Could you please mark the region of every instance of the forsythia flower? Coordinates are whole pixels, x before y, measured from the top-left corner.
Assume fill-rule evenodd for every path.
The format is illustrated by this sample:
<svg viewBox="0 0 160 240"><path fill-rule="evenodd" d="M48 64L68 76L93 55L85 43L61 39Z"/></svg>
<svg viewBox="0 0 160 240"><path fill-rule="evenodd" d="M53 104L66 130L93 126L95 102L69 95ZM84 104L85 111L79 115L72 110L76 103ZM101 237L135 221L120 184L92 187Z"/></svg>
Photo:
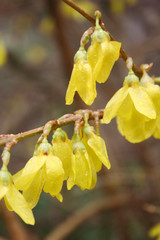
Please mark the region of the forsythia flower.
<svg viewBox="0 0 160 240"><path fill-rule="evenodd" d="M80 186L81 190L87 189L91 189L95 186L97 179L97 177L96 172L92 163L89 158L88 154L85 147L83 143L79 140L80 141L75 142L73 146L73 152L72 165L72 169L69 177L67 181L67 187L69 191L74 185Z"/></svg>
<svg viewBox="0 0 160 240"><path fill-rule="evenodd" d="M154 104L156 110L157 118L149 121L148 125L152 126L153 131L153 135L154 137L159 139L160 137L160 86L154 83L153 79L144 71L143 75L141 79L141 85L145 88L147 93L148 93Z"/></svg>
<svg viewBox="0 0 160 240"><path fill-rule="evenodd" d="M73 144L71 140L69 139L68 138L67 134L60 128L58 128L55 132L53 136L52 142L55 155L60 159L61 159L63 166L65 174L64 179L68 179L66 178L70 175L72 160L73 155L72 150Z"/></svg>
<svg viewBox="0 0 160 240"><path fill-rule="evenodd" d="M91 37L92 39L91 45L88 49L87 53L88 63L91 65L93 74L93 80L98 82L99 83L103 83L107 80L110 73L116 60L118 60L120 51L121 43L114 41L110 41L110 37L107 32L103 31L99 25L95 30Z"/></svg>
<svg viewBox="0 0 160 240"><path fill-rule="evenodd" d="M29 205L32 209L37 203L39 199L41 191L43 190L44 192L49 193L52 197L56 196L59 201L63 200L62 196L60 193L63 184L64 176L64 172L61 160L57 157L54 155L52 146L48 142L45 138L42 143L39 146L37 150L36 155L31 158L23 169L14 176L14 178L15 184L17 188L23 191L23 194L29 204Z"/></svg>
<svg viewBox="0 0 160 240"><path fill-rule="evenodd" d="M154 125L154 121L150 121L156 119L157 115L155 106L151 96L144 87L140 84L139 80L134 73L130 69L129 75L125 79L123 87L116 92L116 93L107 104L104 112L104 116L102 122L105 123L109 123L113 117L117 117L118 128L121 134L124 135L127 140L133 143L139 142L145 140L153 134Z"/></svg>
<svg viewBox="0 0 160 240"><path fill-rule="evenodd" d="M93 102L97 94L96 92L96 88L95 81L93 81L92 75L92 71L91 67L88 62L87 59L86 51L85 51L84 47L80 47L79 51L76 53L75 57L75 61L71 77L66 94L66 103L67 105L72 104L74 96L76 91L78 92L80 96L87 105L91 105Z"/></svg>
<svg viewBox="0 0 160 240"><path fill-rule="evenodd" d="M150 229L149 233L149 237L154 238L156 237L157 240L160 240L160 223L157 224Z"/></svg>
<svg viewBox="0 0 160 240"><path fill-rule="evenodd" d="M94 167L96 171L96 172L100 171L102 167L102 163L109 169L111 168L111 164L110 164L107 152L105 143L103 139L95 133L94 128L89 125L90 124L85 124L83 131L84 135L83 138L83 142L87 150L88 154L90 158L93 163Z"/></svg>
<svg viewBox="0 0 160 240"><path fill-rule="evenodd" d="M23 196L16 188L12 179L12 177L10 173L8 171L6 166L4 165L3 165L0 171L0 199L4 198L7 208L11 211L13 211L17 213L23 220L25 223L29 224L34 225L35 222L33 214L28 204Z"/></svg>

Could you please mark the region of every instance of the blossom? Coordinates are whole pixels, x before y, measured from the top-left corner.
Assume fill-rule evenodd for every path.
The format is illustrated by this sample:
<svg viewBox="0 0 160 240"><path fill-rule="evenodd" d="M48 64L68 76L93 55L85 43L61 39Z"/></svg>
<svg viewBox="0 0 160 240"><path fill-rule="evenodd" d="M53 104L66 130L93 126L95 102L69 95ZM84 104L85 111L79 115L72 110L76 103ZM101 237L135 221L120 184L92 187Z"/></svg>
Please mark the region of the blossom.
<svg viewBox="0 0 160 240"><path fill-rule="evenodd" d="M150 229L149 233L149 237L154 238L156 237L157 240L160 240L160 223L159 223L155 225Z"/></svg>
<svg viewBox="0 0 160 240"><path fill-rule="evenodd" d="M153 79L149 76L147 72L144 71L143 75L141 79L141 84L145 89L147 93L148 93L152 100L154 104L156 110L157 118L153 120L150 120L150 124L154 125L153 132L153 136L156 138L160 139L160 86L154 83Z"/></svg>
<svg viewBox="0 0 160 240"><path fill-rule="evenodd" d="M81 190L88 189L92 189L95 185L97 181L97 177L96 172L92 163L89 157L85 147L81 140L78 141L73 144L73 150L72 167L70 175L67 181L67 187L69 191L74 185L80 186Z"/></svg>
<svg viewBox="0 0 160 240"><path fill-rule="evenodd" d="M30 159L22 170L17 173L14 177L15 184L17 188L23 191L23 194L29 204L29 205L32 209L37 203L39 199L42 190L47 193L54 197L55 196L59 201L63 201L62 195L60 193L63 184L64 176L64 172L61 160L57 157L54 155L52 146L48 143L46 139L45 138L38 148L35 156L34 156Z"/></svg>
<svg viewBox="0 0 160 240"><path fill-rule="evenodd" d="M72 151L73 143L70 139L69 140L67 134L61 128L57 128L53 136L52 143L55 155L62 160L63 167L65 174L64 179L68 179L66 178L70 175L72 160L73 155Z"/></svg>
<svg viewBox="0 0 160 240"><path fill-rule="evenodd" d="M6 166L4 165L3 165L0 171L0 199L2 199L4 197L5 202L8 209L15 212L22 218L25 223L29 224L34 225L35 222L33 214L27 202L21 193L17 190L15 186L11 175L8 171Z"/></svg>
<svg viewBox="0 0 160 240"><path fill-rule="evenodd" d="M99 27L95 29L94 33L92 35L92 40L91 45L88 49L87 53L88 63L91 65L93 74L93 80L98 82L99 83L104 83L108 78L115 62L119 58L119 54L121 45L122 44L116 41L110 41L110 38L107 32L103 31L100 26Z"/></svg>
<svg viewBox="0 0 160 240"><path fill-rule="evenodd" d="M154 125L154 121L150 121L156 119L157 115L155 106L151 96L147 91L145 87L140 84L139 80L134 73L130 69L129 75L126 77L122 88L118 90L115 94L107 104L105 108L102 123L109 123L112 118L116 117L117 121L118 128L121 134L124 135L127 140L134 143L142 141L150 137L153 133Z"/></svg>
<svg viewBox="0 0 160 240"><path fill-rule="evenodd" d="M83 136L83 142L87 150L89 157L93 163L94 167L96 171L96 172L100 171L102 167L102 162L109 170L111 167L111 165L108 156L105 143L103 139L95 133L94 128L89 125L90 124L85 124L83 131L84 135Z"/></svg>
<svg viewBox="0 0 160 240"><path fill-rule="evenodd" d="M75 57L75 61L69 84L67 89L66 96L66 104L68 105L72 104L74 96L76 91L78 92L80 96L87 105L91 105L93 102L97 94L96 91L96 86L95 81L93 81L92 73L92 69L90 65L87 60L87 56L84 47L80 47L79 51L76 53Z"/></svg>

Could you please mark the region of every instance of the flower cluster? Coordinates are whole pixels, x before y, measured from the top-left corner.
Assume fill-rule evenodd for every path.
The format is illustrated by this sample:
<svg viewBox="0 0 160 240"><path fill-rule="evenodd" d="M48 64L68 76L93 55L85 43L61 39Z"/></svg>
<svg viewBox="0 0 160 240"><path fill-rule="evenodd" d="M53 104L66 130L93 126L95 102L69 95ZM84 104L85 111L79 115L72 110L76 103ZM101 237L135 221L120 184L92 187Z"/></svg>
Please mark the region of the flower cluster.
<svg viewBox="0 0 160 240"><path fill-rule="evenodd" d="M152 135L157 138L160 138L160 88L147 73L144 69L143 74L141 80L136 76L132 70L129 70L129 74L125 79L122 88L118 90L115 94L107 104L105 108L102 123L109 123L112 118L116 117L119 132L129 141L133 143L140 142L148 138Z"/></svg>
<svg viewBox="0 0 160 240"><path fill-rule="evenodd" d="M63 199L61 192L62 187L65 180L67 181L67 189L70 190L75 185L79 186L82 190L88 189L92 189L95 185L97 181L97 174L101 169L103 163L109 170L111 166L108 157L104 140L96 133L93 127L92 127L86 122L84 126L80 126L78 132L74 133L72 140L68 139L67 135L60 127L53 133L52 144L49 143L46 136L44 136L42 141L37 146L32 157L23 168L12 177L7 168L8 161L4 163L0 172L0 200L4 197L7 208L14 211L28 224L34 224L34 218L31 209L35 207L39 200L41 192L49 193L52 197L56 197L61 203ZM22 194L18 191L22 191ZM76 123L75 128L77 129Z"/></svg>
<svg viewBox="0 0 160 240"><path fill-rule="evenodd" d="M96 87L96 82L103 83L107 80L115 62L119 58L120 46L121 48L121 43L114 41L110 41L110 37L108 33L102 30L101 26L99 25L99 21L100 13L96 10L96 26L94 31L91 37L91 44L87 51L85 50L84 45L89 41L89 35L85 36L85 40L81 41L81 46L77 52L74 58L74 65L70 80L66 94L66 105L72 104L74 96L76 91L78 92L80 96L87 105L91 105L96 97L97 96Z"/></svg>

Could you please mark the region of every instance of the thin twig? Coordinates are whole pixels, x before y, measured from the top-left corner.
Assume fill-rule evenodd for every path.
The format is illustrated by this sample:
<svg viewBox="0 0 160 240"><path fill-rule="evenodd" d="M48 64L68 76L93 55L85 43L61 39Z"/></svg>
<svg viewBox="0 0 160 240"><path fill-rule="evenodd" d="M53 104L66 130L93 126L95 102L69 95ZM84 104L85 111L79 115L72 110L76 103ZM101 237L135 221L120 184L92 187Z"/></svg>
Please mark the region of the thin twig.
<svg viewBox="0 0 160 240"><path fill-rule="evenodd" d="M20 133L17 134L3 135L3 137L0 136L0 146L2 146L9 142L17 141L18 142L25 139L42 133L43 131L44 126L41 126L41 127L27 131ZM73 123L80 118L82 118L82 114L81 116L80 113L81 111L84 113L85 111L89 111L90 112L90 116L89 120L93 120L94 118L94 111L89 110L79 110L79 111L74 114L68 114L61 117L61 118L57 120L53 120L52 119L53 123L51 131L55 130L56 128L61 127L65 125ZM102 109L103 110L98 110L99 114L99 118L100 120L103 116L103 114L104 110Z"/></svg>
<svg viewBox="0 0 160 240"><path fill-rule="evenodd" d="M87 13L73 2L70 0L61 0L64 2L74 9L87 19L89 21L93 24L95 25L95 18L94 18ZM134 62L133 65L132 69L136 75L137 75L140 79L142 75L142 71L138 69L138 68L135 64ZM121 47L120 52L121 56L125 62L127 60L129 56L128 55L125 50ZM103 30L107 31L109 34L112 41L113 41L117 40L111 35L113 34L109 33L106 27L105 27L103 22L101 21L100 20L100 24Z"/></svg>

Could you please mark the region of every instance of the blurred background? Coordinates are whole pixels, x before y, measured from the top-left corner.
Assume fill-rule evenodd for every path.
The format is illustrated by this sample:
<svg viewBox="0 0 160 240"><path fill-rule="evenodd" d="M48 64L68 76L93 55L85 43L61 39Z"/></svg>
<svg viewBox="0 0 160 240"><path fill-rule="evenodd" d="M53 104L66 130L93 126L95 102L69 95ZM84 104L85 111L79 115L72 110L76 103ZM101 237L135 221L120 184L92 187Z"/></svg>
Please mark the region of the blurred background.
<svg viewBox="0 0 160 240"><path fill-rule="evenodd" d="M152 138L138 144L130 144L118 132L115 119L108 125L100 125L101 136L105 139L112 168L108 171L103 168L99 175L96 187L90 191L81 191L78 187L74 187L71 191L67 191L65 185L62 191L64 199L62 203L46 194L42 194L39 202L33 211L35 216L36 222L35 226L26 226L19 217L5 209L1 200L0 205L0 239L22 240L33 239L56 240L60 239L77 240L99 239L104 240L144 240L149 239L148 232L151 227L160 221L159 210L155 206L160 205L160 193L159 189L160 173L159 163L160 159L160 149L159 141ZM93 25L60 0L41 0L37 1L31 0L0 0L0 101L1 105L0 124L0 134L18 133L44 125L47 121L58 118L67 113L71 113L80 108L88 108L77 95L74 102L71 106L65 106L65 94L72 69L74 55L78 49L81 35ZM102 20L109 31L118 41L122 42L122 46L138 66L144 63L155 63L149 73L156 76L160 76L160 4L159 0L75 0L74 2L91 15L94 16L94 10L99 9L102 13ZM107 102L116 91L122 86L123 80L127 73L124 61L120 59L116 63L106 84L97 84L98 97L90 109L94 110L104 108ZM21 169L32 155L38 136L22 141L12 148L9 169L12 174ZM73 131L73 126L71 125L63 128L71 138Z"/></svg>

